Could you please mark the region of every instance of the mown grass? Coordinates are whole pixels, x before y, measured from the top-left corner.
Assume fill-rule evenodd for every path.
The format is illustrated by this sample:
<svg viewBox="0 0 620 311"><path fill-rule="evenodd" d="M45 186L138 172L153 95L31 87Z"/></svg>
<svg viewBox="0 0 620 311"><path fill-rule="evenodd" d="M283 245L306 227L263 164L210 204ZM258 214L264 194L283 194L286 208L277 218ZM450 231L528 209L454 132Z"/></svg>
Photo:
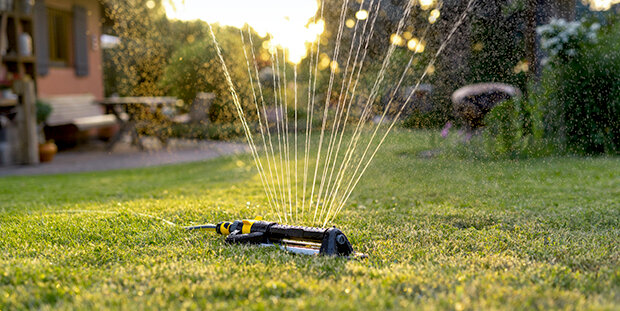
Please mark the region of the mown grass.
<svg viewBox="0 0 620 311"><path fill-rule="evenodd" d="M438 147L433 133L401 131L390 137L336 223L347 234L357 250L369 254L367 261L296 256L275 249L225 245L221 237L199 232L190 233L136 213L144 213L184 224L252 217L264 209L265 196L249 156L244 156L197 163L142 169L50 176L0 178L0 310L33 308L48 309L246 309L255 310L288 309L457 309L620 309L620 228L620 158L553 158L506 161L463 160L448 156L432 158L419 157L420 151Z"/></svg>

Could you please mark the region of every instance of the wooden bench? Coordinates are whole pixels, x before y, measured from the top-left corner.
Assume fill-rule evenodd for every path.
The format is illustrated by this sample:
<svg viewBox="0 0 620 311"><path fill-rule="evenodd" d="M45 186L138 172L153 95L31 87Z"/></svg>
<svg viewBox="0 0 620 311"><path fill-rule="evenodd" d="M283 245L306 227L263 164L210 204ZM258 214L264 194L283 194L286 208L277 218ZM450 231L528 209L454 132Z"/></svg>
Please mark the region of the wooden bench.
<svg viewBox="0 0 620 311"><path fill-rule="evenodd" d="M96 104L94 95L89 94L84 94L80 95L56 96L52 97L40 98L41 101L52 105L52 112L45 123L45 133L47 139L53 139L60 146L71 146L76 144L77 142L94 134L96 129L108 128L117 124L116 116L109 114L104 114L103 109L100 105Z"/></svg>

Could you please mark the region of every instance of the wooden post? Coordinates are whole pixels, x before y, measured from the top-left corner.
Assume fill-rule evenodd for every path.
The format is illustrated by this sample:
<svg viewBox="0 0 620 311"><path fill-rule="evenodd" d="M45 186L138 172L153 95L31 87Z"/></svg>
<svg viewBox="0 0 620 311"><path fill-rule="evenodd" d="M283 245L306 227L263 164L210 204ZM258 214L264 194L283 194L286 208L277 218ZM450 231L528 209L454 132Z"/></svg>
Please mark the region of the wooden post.
<svg viewBox="0 0 620 311"><path fill-rule="evenodd" d="M39 164L38 145L38 139L36 123L36 111L34 82L31 80L20 80L14 82L14 91L18 94L19 98L17 118L19 141L19 155L18 162L22 164Z"/></svg>

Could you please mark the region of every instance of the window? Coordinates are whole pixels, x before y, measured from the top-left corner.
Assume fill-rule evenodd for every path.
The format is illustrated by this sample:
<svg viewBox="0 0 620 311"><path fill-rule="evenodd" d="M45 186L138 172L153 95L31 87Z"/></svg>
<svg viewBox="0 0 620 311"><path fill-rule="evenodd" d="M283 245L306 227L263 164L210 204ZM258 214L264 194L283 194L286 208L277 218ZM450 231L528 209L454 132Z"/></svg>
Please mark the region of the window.
<svg viewBox="0 0 620 311"><path fill-rule="evenodd" d="M71 63L71 44L72 46L71 37L71 12L49 8L48 11L49 46L50 65L55 66L69 66Z"/></svg>

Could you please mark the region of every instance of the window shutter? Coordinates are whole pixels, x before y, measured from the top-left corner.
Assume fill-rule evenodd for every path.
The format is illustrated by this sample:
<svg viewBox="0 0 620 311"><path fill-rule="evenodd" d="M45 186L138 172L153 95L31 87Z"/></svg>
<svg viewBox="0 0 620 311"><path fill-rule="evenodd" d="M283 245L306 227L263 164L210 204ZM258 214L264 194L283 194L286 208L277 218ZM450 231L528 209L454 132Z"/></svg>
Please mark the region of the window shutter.
<svg viewBox="0 0 620 311"><path fill-rule="evenodd" d="M73 18L74 40L74 63L76 75L82 77L87 76L89 72L88 55L87 19L86 9L80 6L73 6Z"/></svg>
<svg viewBox="0 0 620 311"><path fill-rule="evenodd" d="M37 74L41 76L47 75L49 71L49 37L48 26L47 9L43 0L37 0L34 6L34 24L35 28L34 39L37 64Z"/></svg>

